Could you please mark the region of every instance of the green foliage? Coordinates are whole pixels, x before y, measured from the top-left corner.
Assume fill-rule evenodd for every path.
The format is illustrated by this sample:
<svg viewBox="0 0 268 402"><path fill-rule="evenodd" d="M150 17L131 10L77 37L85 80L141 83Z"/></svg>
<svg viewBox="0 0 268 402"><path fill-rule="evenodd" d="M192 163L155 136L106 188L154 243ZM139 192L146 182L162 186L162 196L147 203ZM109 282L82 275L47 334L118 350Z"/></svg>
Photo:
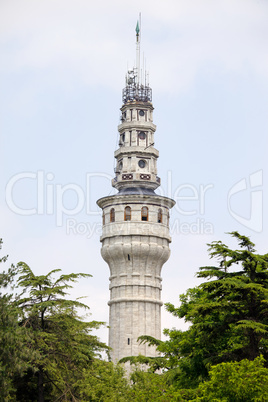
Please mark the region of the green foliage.
<svg viewBox="0 0 268 402"><path fill-rule="evenodd" d="M265 362L264 357L260 356L253 361L245 359L238 362L222 363L215 366L212 366L209 372L209 380L199 385L199 389L201 396L196 399L196 401L210 402L213 401L240 402L246 401L263 402L268 401L268 369L264 367Z"/></svg>
<svg viewBox="0 0 268 402"><path fill-rule="evenodd" d="M144 356L126 357L120 362L130 364L132 372L129 378L121 366L100 360L100 352L109 349L90 332L104 323L86 321L79 316L78 309L89 309L81 300L69 300L67 291L77 279L91 276L86 274L61 275L59 270L54 270L45 275L36 276L27 264L21 263L0 274L0 286L11 293L0 293L0 401L42 402L47 401L116 401L121 402L142 401L253 401L257 402L268 400L268 255L258 255L251 240L233 231L232 236L238 240L239 250L232 250L220 241L209 244L210 257L217 259L219 265L202 267L197 274L205 282L180 296L180 307L166 304L167 310L176 317L182 318L191 325L188 330L166 329L167 341L161 341L149 336L141 336L139 340L157 348L159 356L153 358ZM19 295L13 293L16 287L23 290ZM5 256L0 262L7 261Z"/></svg>
<svg viewBox="0 0 268 402"><path fill-rule="evenodd" d="M107 351L108 347L91 334L91 330L99 328L104 323L93 321L86 321L78 316L78 309L89 309L86 305L79 300L69 300L67 291L80 277L89 277L89 274L80 274L59 275L56 279L52 277L60 272L60 270L54 270L45 275L36 276L27 264L19 263L16 267L12 266L5 272L0 273L0 285L3 290L0 295L0 401L56 401L79 400L79 392L77 383L82 380L86 371L100 355L101 351ZM22 290L21 294L14 294L15 288ZM0 262L5 262L8 257L3 257ZM0 248L3 243L0 239Z"/></svg>
<svg viewBox="0 0 268 402"><path fill-rule="evenodd" d="M129 387L129 383L125 375L125 372L122 366L95 359L90 367L84 369L81 378L77 382L77 389L79 396L79 400L84 401L99 402L104 401L119 402L127 401L126 397Z"/></svg>
<svg viewBox="0 0 268 402"><path fill-rule="evenodd" d="M13 401L15 397L16 388L13 381L15 375L21 376L30 368L31 354L27 345L30 345L33 341L24 328L18 325L18 311L12 302L13 293L3 293L8 287L11 292L14 287L14 278L17 271L15 267L11 266L6 272L4 271L0 273L0 286L1 290L0 295L0 388L1 392L0 399L2 401ZM0 258L0 262L6 262L7 256ZM2 247L2 239L0 239L0 250Z"/></svg>
<svg viewBox="0 0 268 402"><path fill-rule="evenodd" d="M58 279L53 279L53 275L61 270L53 270L46 275L36 276L26 263L18 263L19 273L18 286L24 289L16 304L20 311L20 325L30 333L35 342L31 346L33 352L38 352L37 357L32 362L31 368L32 374L28 371L27 378L31 385L29 388L31 395L35 394L38 400L44 400L46 394L50 394L47 400L51 400L51 396L60 400L76 400L76 390L75 385L81 375L81 371L90 365L95 357L103 350L107 349L106 345L98 341L97 337L90 335L91 330L98 327L104 323L82 321L77 312L77 308L89 308L80 301L68 299L66 289L72 287L69 282L74 282L81 277L89 277L89 274L78 274L60 275ZM18 400L20 400L21 388L19 387L17 393ZM37 376L36 386L33 388L33 380Z"/></svg>
<svg viewBox="0 0 268 402"><path fill-rule="evenodd" d="M132 366L132 370L130 376L126 375L124 370L121 365L115 365L110 362L104 362L99 360L95 360L90 368L84 371L83 378L78 383L78 389L80 397L80 401L104 402L108 401L115 402L130 402L134 401L143 402L160 401L164 402L185 401L190 400L197 395L197 391L187 390L176 390L169 382L166 374L158 374L144 371L143 366L138 363Z"/></svg>
<svg viewBox="0 0 268 402"><path fill-rule="evenodd" d="M197 276L208 280L180 297L181 303L180 307L176 308L171 304L167 304L167 310L179 318L183 318L191 324L189 330L184 332L178 331L165 331L169 336L177 339L177 352L180 357L178 366L180 371L180 381L183 385L187 379L191 381L194 386L207 377L207 368L209 364L246 359L253 360L262 353L267 362L268 355L268 254L260 255L255 253L254 244L246 237L236 232L230 234L238 240L241 250L232 250L221 242L214 242L209 245L210 256L218 259L219 266L202 267Z"/></svg>
<svg viewBox="0 0 268 402"><path fill-rule="evenodd" d="M218 260L218 266L211 266L201 267L197 276L206 279L203 283L180 296L181 303L179 307L166 303L166 309L176 317L185 319L190 325L188 331L182 331L174 329L163 331L168 337L167 341L162 342L142 337L141 340L155 344L162 357L158 358L158 366L164 368L168 371L169 381L178 388L196 388L198 384L208 378L208 366L224 362L239 361L243 359L253 360L262 354L267 362L268 356L268 254L263 255L257 254L251 241L237 232L231 232L232 236L237 239L240 249L232 250L220 241L209 244L210 257ZM157 367L153 360L147 362L153 369Z"/></svg>
<svg viewBox="0 0 268 402"><path fill-rule="evenodd" d="M128 396L128 400L131 401L149 402L150 401L170 401L170 396L166 395L167 388L166 379L164 375L159 375L154 373L146 372L141 370L137 367L131 376L132 385L129 390Z"/></svg>
<svg viewBox="0 0 268 402"><path fill-rule="evenodd" d="M126 401L136 401L147 402L156 401L173 402L178 401L178 402L191 400L196 396L199 390L177 389L170 383L168 372L161 374L153 373L148 371L144 371L144 367L140 366L137 364L135 368L130 377L131 381L127 395Z"/></svg>

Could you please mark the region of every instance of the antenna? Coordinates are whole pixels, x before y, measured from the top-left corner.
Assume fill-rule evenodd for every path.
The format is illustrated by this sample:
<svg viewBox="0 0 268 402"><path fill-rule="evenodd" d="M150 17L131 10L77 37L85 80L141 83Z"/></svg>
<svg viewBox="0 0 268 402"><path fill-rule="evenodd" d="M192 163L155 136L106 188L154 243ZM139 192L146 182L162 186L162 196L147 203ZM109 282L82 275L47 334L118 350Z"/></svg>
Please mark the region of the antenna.
<svg viewBox="0 0 268 402"><path fill-rule="evenodd" d="M146 83L145 82L145 78L144 80L146 72L145 67L144 52L143 53L143 63L142 78L142 84Z"/></svg>
<svg viewBox="0 0 268 402"><path fill-rule="evenodd" d="M140 32L141 16L141 12L139 15L139 20L137 21L136 30L136 65L137 81L137 85L139 85L140 81Z"/></svg>
<svg viewBox="0 0 268 402"><path fill-rule="evenodd" d="M132 70L127 71L126 81L126 85L122 92L122 98L124 103L136 101L147 102L152 102L152 91L148 84L149 80L148 79L149 76L146 70L146 60L143 52L143 60L141 60L140 50L141 34L141 13L139 13L139 18L136 24L136 29L135 27L136 35L136 61L134 61L134 66Z"/></svg>

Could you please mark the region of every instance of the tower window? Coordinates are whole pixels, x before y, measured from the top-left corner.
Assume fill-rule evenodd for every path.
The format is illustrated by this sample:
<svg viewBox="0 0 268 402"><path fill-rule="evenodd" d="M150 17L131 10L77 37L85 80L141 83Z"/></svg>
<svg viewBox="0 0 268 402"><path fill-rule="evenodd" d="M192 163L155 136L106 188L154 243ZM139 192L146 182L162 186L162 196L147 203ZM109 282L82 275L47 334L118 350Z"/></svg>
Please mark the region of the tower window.
<svg viewBox="0 0 268 402"><path fill-rule="evenodd" d="M124 143L125 139L125 133L123 133L122 136L122 140Z"/></svg>
<svg viewBox="0 0 268 402"><path fill-rule="evenodd" d="M130 344L130 338L128 338L127 343L129 346Z"/></svg>
<svg viewBox="0 0 268 402"><path fill-rule="evenodd" d="M146 136L145 132L141 131L138 136L140 140L145 140Z"/></svg>
<svg viewBox="0 0 268 402"><path fill-rule="evenodd" d="M103 210L102 219L103 225L105 225L105 215Z"/></svg>
<svg viewBox="0 0 268 402"><path fill-rule="evenodd" d="M146 162L143 160L139 160L138 164L140 168L145 168Z"/></svg>
<svg viewBox="0 0 268 402"><path fill-rule="evenodd" d="M145 112L142 110L140 110L139 113L140 116L144 116Z"/></svg>
<svg viewBox="0 0 268 402"><path fill-rule="evenodd" d="M128 254L128 261L130 261L130 254Z"/></svg>
<svg viewBox="0 0 268 402"><path fill-rule="evenodd" d="M144 221L148 221L148 208L146 207L142 207L141 212L141 220Z"/></svg>
<svg viewBox="0 0 268 402"><path fill-rule="evenodd" d="M162 223L162 210L160 207L158 210L158 223Z"/></svg>
<svg viewBox="0 0 268 402"><path fill-rule="evenodd" d="M115 212L114 208L111 208L110 213L110 222L114 222L115 220Z"/></svg>
<svg viewBox="0 0 268 402"><path fill-rule="evenodd" d="M128 205L126 208L125 206L124 220L126 221L130 221L131 219L131 209Z"/></svg>
<svg viewBox="0 0 268 402"><path fill-rule="evenodd" d="M168 211L167 220L167 226L169 226L170 215Z"/></svg>

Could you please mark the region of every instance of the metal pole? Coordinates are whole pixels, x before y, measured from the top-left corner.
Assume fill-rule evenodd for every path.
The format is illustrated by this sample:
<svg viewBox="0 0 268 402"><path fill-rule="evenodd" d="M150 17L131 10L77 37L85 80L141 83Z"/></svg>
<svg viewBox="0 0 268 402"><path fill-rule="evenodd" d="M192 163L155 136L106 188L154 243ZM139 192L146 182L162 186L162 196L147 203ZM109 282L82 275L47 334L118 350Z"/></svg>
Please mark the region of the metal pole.
<svg viewBox="0 0 268 402"><path fill-rule="evenodd" d="M140 33L139 21L137 21L136 30L136 61L137 79L137 84L141 83L140 82L140 37L139 33Z"/></svg>

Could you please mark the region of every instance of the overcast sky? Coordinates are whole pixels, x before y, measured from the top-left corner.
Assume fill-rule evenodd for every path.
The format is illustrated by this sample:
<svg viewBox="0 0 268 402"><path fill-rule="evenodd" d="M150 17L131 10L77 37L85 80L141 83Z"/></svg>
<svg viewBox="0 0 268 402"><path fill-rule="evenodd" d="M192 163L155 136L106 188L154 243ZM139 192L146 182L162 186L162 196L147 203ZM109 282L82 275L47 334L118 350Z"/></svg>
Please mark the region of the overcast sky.
<svg viewBox="0 0 268 402"><path fill-rule="evenodd" d="M1 236L4 241L3 254L9 254L9 262L26 261L37 275L59 267L65 272L87 272L94 276L75 285L73 296L86 295L93 319L108 322L109 271L100 254L101 213L96 205L97 198L113 193L110 180L113 176L114 160L113 154L118 145L117 127L122 103L121 93L127 68L133 67L135 56L135 27L140 11L142 15L142 48L153 91L154 121L157 126L154 145L159 151L158 172L163 182L159 192L177 200L171 219L171 257L163 268L163 301L179 304L179 295L198 283L195 274L200 266L208 264L207 243L218 239L236 247L234 241L225 233L235 230L250 237L261 254L268 251L267 187L268 77L268 2L264 0L191 0L141 1L41 0L0 0L0 81L1 183L0 196ZM183 323L171 317L163 310L162 327L186 328ZM107 329L99 332L102 340L107 341Z"/></svg>

